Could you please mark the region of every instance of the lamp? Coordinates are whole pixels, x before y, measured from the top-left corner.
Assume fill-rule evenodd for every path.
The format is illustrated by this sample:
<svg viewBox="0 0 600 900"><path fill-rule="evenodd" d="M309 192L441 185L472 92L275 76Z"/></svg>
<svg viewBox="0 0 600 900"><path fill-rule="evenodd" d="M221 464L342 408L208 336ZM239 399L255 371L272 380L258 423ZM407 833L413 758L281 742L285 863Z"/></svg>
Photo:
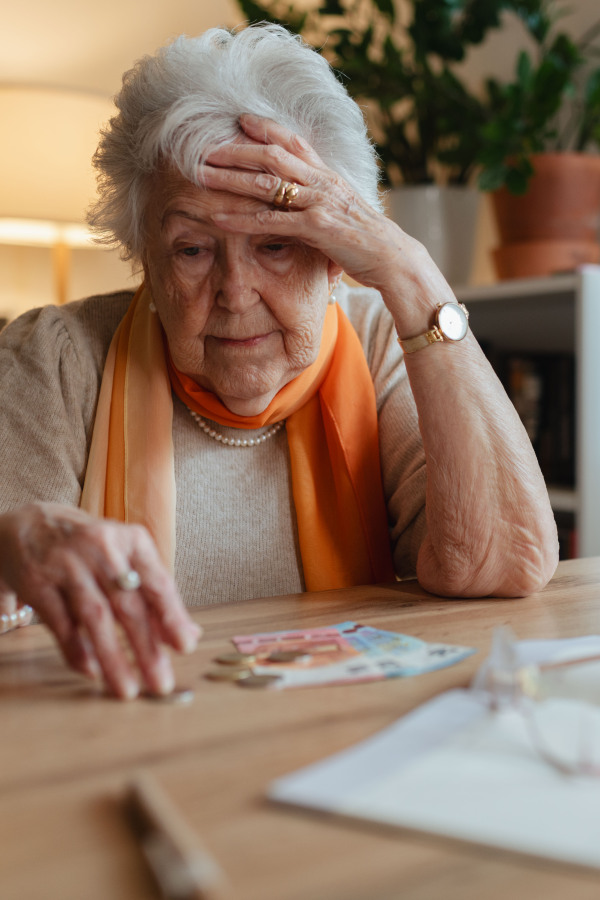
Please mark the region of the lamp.
<svg viewBox="0 0 600 900"><path fill-rule="evenodd" d="M0 245L14 247L51 248L54 273L54 300L59 303L66 302L71 271L71 250L81 248L88 248L105 255L107 275L112 287L123 287L130 277L128 267L115 259L115 254L94 246L84 225L85 211L96 196L95 179L91 159L98 142L100 129L113 112L112 102L105 97L73 91L21 86L0 86L0 120L3 124L3 138L0 144ZM98 265L92 265L94 282L89 293L109 289L98 277Z"/></svg>

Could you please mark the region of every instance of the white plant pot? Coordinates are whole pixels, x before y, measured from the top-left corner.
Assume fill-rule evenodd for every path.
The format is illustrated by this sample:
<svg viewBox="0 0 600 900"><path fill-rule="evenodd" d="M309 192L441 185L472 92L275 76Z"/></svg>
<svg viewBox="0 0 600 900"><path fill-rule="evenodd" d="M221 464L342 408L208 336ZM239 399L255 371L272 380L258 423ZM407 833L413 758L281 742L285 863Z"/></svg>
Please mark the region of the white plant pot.
<svg viewBox="0 0 600 900"><path fill-rule="evenodd" d="M387 196L389 215L402 229L424 245L450 284L454 286L463 285L469 282L474 259L475 241L480 195L477 189L463 186L410 185L393 188Z"/></svg>

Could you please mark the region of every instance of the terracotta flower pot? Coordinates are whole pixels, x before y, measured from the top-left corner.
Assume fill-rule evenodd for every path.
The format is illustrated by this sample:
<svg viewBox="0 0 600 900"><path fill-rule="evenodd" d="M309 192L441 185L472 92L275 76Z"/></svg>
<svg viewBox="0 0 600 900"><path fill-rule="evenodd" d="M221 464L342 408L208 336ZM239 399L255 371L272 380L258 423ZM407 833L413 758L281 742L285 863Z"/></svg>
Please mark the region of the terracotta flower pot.
<svg viewBox="0 0 600 900"><path fill-rule="evenodd" d="M493 254L499 278L544 276L559 271L571 270L582 264L596 262L600 259L599 231L600 227L600 156L576 153L550 153L533 155L532 160L534 171L527 193L521 196L512 195L504 187L492 195L501 244Z"/></svg>
<svg viewBox="0 0 600 900"><path fill-rule="evenodd" d="M561 272L571 271L583 264L600 262L600 244L586 241L550 240L546 241L532 241L509 244L497 248L491 252L499 279L542 277Z"/></svg>

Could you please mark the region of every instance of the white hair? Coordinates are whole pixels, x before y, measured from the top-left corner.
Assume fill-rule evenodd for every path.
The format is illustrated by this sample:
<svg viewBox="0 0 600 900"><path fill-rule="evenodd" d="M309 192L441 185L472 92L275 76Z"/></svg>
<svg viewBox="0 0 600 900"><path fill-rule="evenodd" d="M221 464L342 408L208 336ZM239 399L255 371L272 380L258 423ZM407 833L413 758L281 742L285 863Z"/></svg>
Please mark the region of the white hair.
<svg viewBox="0 0 600 900"><path fill-rule="evenodd" d="M99 198L90 210L87 219L101 243L120 244L124 258L141 259L144 243L144 218L150 178L165 161L177 167L188 181L199 184L198 167L209 148L230 143L240 136L239 116L246 112L270 118L306 139L330 168L338 173L374 208L382 210L378 189L379 178L376 154L361 112L324 58L301 39L279 26L262 23L235 32L214 28L195 38L181 36L152 56L143 57L124 75L122 89L114 100L119 111L104 129L93 161L98 173Z"/></svg>

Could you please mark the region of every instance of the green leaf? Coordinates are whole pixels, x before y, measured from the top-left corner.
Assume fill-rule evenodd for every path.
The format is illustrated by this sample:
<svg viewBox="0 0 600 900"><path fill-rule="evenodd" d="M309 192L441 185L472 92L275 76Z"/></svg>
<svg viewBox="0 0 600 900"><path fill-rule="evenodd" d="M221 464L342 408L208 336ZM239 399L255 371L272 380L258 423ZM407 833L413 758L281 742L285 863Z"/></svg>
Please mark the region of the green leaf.
<svg viewBox="0 0 600 900"><path fill-rule="evenodd" d="M509 168L508 172L506 176L505 184L510 193L517 195L522 195L526 193L528 185L529 179L528 175L522 171L516 168Z"/></svg>
<svg viewBox="0 0 600 900"><path fill-rule="evenodd" d="M565 11L558 4L561 0L401 0L412 17L406 27L394 19L398 0L318 0L305 14L298 14L290 0L236 0L248 19L277 22L305 36L336 68L352 96L364 107L377 140L377 149L387 183L393 183L399 171L404 181L414 183L431 181L441 165L445 180L463 180L479 168L481 189L492 190L504 183L513 191L524 191L529 175L525 164L532 153L556 148L600 146L600 69L584 81L583 70L599 53L600 22L595 23L578 42L561 26ZM520 18L535 46L519 54L512 75L505 79L487 78L483 87L470 87L455 64L463 59L470 48L484 40L491 30L504 28L507 13ZM568 144L556 128L570 109Z"/></svg>
<svg viewBox="0 0 600 900"><path fill-rule="evenodd" d="M553 25L558 15L553 10L552 6L545 0L523 0L523 2L507 3L507 9L512 7L531 35L538 44L542 45L551 31Z"/></svg>
<svg viewBox="0 0 600 900"><path fill-rule="evenodd" d="M526 88L530 85L531 81L532 68L530 56L526 51L521 51L518 57L516 71L518 80L522 86Z"/></svg>
<svg viewBox="0 0 600 900"><path fill-rule="evenodd" d="M585 85L584 92L584 100L586 107L599 113L600 113L600 69L597 69L590 74Z"/></svg>
<svg viewBox="0 0 600 900"><path fill-rule="evenodd" d="M491 167L482 171L478 177L477 183L480 190L487 192L494 191L501 188L505 181L507 172L507 167L503 165L499 165L493 168Z"/></svg>
<svg viewBox="0 0 600 900"><path fill-rule="evenodd" d="M600 146L600 68L591 72L584 86L583 105L581 113L581 121L575 145L575 149L583 153L591 143Z"/></svg>

